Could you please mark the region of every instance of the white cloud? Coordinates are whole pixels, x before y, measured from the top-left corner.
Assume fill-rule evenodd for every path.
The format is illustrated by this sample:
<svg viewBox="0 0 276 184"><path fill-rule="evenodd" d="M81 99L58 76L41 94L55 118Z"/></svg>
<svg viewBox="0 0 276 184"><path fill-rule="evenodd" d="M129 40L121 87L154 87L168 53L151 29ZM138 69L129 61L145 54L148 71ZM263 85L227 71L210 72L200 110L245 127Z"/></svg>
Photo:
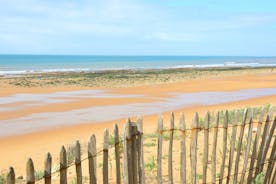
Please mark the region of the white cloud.
<svg viewBox="0 0 276 184"><path fill-rule="evenodd" d="M77 48L76 52L83 51L82 47L98 50L100 44L103 51L105 47L116 45L116 49L129 49L129 47L144 49L145 45L154 44L158 45L161 41L166 44L171 43L184 44L188 42L196 44L216 39L220 40L231 37L232 32L237 32L242 33L246 30L252 30L257 27L264 27L269 24L276 22L276 16L272 14L229 14L225 13L221 15L207 10L199 15L189 13L194 10L186 11L182 11L187 7L181 7L175 8L163 6L158 6L158 3L149 4L145 1L135 0L80 0L76 1L72 0L49 0L45 1L39 0L0 0L0 51L4 52L22 48L27 49L31 52L36 49L40 51L55 51L59 49L66 50L73 50Z"/></svg>

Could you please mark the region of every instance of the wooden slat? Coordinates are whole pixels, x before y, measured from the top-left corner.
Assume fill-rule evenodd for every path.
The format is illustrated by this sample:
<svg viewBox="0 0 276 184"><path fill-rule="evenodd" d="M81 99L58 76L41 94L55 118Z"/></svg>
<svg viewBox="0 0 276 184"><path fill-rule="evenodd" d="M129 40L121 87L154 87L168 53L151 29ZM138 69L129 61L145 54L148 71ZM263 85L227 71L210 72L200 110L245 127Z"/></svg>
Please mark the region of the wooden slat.
<svg viewBox="0 0 276 184"><path fill-rule="evenodd" d="M89 178L90 184L95 184L97 183L97 179L96 172L97 174L96 165L96 138L94 134L90 137L88 145L88 154L89 170Z"/></svg>
<svg viewBox="0 0 276 184"><path fill-rule="evenodd" d="M138 164L137 157L138 159L137 154L137 135L136 137L138 130L137 125L134 123L132 123L132 140L131 138L132 142L132 158L133 174L133 182L136 184L138 181Z"/></svg>
<svg viewBox="0 0 276 184"><path fill-rule="evenodd" d="M207 179L207 171L208 159L208 155L209 139L209 129L210 115L208 111L205 116L204 127L204 149L203 166L203 172L202 183L206 183Z"/></svg>
<svg viewBox="0 0 276 184"><path fill-rule="evenodd" d="M274 173L272 177L271 176L271 180L270 184L275 184L276 182L276 169L274 169Z"/></svg>
<svg viewBox="0 0 276 184"><path fill-rule="evenodd" d="M190 152L191 166L191 170L192 184L196 184L197 183L196 179L197 169L197 147L198 131L198 113L195 113L192 124L191 142Z"/></svg>
<svg viewBox="0 0 276 184"><path fill-rule="evenodd" d="M232 129L231 141L230 146L229 160L228 167L228 173L226 183L228 184L230 182L230 178L232 166L234 155L235 145L237 130L237 126L239 119L239 112L237 111L235 111L235 116Z"/></svg>
<svg viewBox="0 0 276 184"><path fill-rule="evenodd" d="M275 136L273 145L269 159L269 161L265 177L264 182L265 183L270 183L271 177L272 172L275 165L276 157L276 138Z"/></svg>
<svg viewBox="0 0 276 184"><path fill-rule="evenodd" d="M181 113L180 116L180 132L181 130L180 139L180 182L181 184L185 184L186 182L186 137L185 133L186 129L185 124L185 120L184 113Z"/></svg>
<svg viewBox="0 0 276 184"><path fill-rule="evenodd" d="M137 121L137 125L139 133L137 141L138 141L137 145L138 151L138 167L139 179L138 183L141 184L145 184L145 177L144 164L144 160L143 143L143 121L142 117L139 117Z"/></svg>
<svg viewBox="0 0 276 184"><path fill-rule="evenodd" d="M44 174L45 184L51 184L51 175L52 161L52 157L50 153L48 152L46 155L45 161Z"/></svg>
<svg viewBox="0 0 276 184"><path fill-rule="evenodd" d="M240 181L240 183L243 183L244 181L246 171L247 165L248 160L251 147L252 133L252 117L251 117L248 130L247 145L246 149L245 156L243 164L242 173Z"/></svg>
<svg viewBox="0 0 276 184"><path fill-rule="evenodd" d="M33 162L31 158L29 158L27 162L26 169L26 173L27 171L26 176L26 183L29 184L34 184L35 182L35 175L34 166Z"/></svg>
<svg viewBox="0 0 276 184"><path fill-rule="evenodd" d="M227 147L227 138L228 122L228 111L227 109L224 115L223 131L223 149L222 158L220 170L219 183L221 184L223 181L224 174L225 164L226 155Z"/></svg>
<svg viewBox="0 0 276 184"><path fill-rule="evenodd" d="M119 133L118 126L116 123L113 128L114 139L115 153L116 170L116 183L119 184L121 183L121 179L120 164L120 147L119 142L120 144Z"/></svg>
<svg viewBox="0 0 276 184"><path fill-rule="evenodd" d="M273 116L275 111L275 110L274 106L271 106L269 110L268 109L268 114L270 118L275 117Z"/></svg>
<svg viewBox="0 0 276 184"><path fill-rule="evenodd" d="M235 164L234 176L233 183L237 183L238 177L239 167L240 159L241 151L242 147L243 139L245 124L247 119L248 110L247 108L244 112L243 119L241 126L241 128L239 138L237 152Z"/></svg>
<svg viewBox="0 0 276 184"><path fill-rule="evenodd" d="M257 150L259 142L260 136L262 125L263 120L264 116L264 108L263 108L258 121L257 129L254 142L253 144L253 148L251 158L249 170L247 182L247 184L251 184L252 180L252 176L253 174L255 161L257 157Z"/></svg>
<svg viewBox="0 0 276 184"><path fill-rule="evenodd" d="M217 112L216 119L214 127L213 137L213 141L212 156L212 171L211 169L212 177L212 182L213 184L216 183L216 156L217 140L218 131L219 121L219 112Z"/></svg>
<svg viewBox="0 0 276 184"><path fill-rule="evenodd" d="M67 184L67 157L66 150L64 146L62 146L60 153L60 184Z"/></svg>
<svg viewBox="0 0 276 184"><path fill-rule="evenodd" d="M13 167L10 167L7 174L7 184L15 184L15 173Z"/></svg>
<svg viewBox="0 0 276 184"><path fill-rule="evenodd" d="M124 125L124 148L123 146L124 152L124 184L133 184L133 180L132 157L132 140L131 142L132 129L130 119L128 119L126 123Z"/></svg>
<svg viewBox="0 0 276 184"><path fill-rule="evenodd" d="M162 184L162 139L163 123L163 119L161 115L160 115L158 119L158 142L157 159L157 182L158 184Z"/></svg>
<svg viewBox="0 0 276 184"><path fill-rule="evenodd" d="M76 170L77 184L82 184L82 174L81 159L81 147L79 141L76 141L75 150L75 164Z"/></svg>
<svg viewBox="0 0 276 184"><path fill-rule="evenodd" d="M270 146L271 140L275 132L276 122L276 116L272 124L270 131L268 135L268 139L267 137L265 145L264 150L261 161L260 172L264 171L263 170L263 167L265 162L268 151Z"/></svg>
<svg viewBox="0 0 276 184"><path fill-rule="evenodd" d="M168 174L169 184L173 184L173 174L172 163L173 151L172 153L173 146L173 142L174 126L174 115L173 111L170 115L170 136L169 143L168 158Z"/></svg>
<svg viewBox="0 0 276 184"><path fill-rule="evenodd" d="M109 179L108 166L108 157L109 141L108 143L109 139L109 134L108 129L104 129L104 136L103 151L103 171L102 169L103 175L103 184L108 184Z"/></svg>
<svg viewBox="0 0 276 184"><path fill-rule="evenodd" d="M256 167L254 179L260 172L261 164L264 151L264 150L266 139L268 132L270 122L270 118L268 114L266 117L266 119L262 135L262 138L261 143L259 147L259 154L258 152Z"/></svg>

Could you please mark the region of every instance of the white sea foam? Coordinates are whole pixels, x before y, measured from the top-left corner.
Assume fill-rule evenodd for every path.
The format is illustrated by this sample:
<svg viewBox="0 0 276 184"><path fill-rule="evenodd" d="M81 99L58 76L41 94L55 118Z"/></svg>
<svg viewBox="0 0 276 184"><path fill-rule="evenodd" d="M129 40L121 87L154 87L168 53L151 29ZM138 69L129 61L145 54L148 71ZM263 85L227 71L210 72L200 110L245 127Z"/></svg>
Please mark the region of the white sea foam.
<svg viewBox="0 0 276 184"><path fill-rule="evenodd" d="M112 67L92 68L57 68L30 70L2 70L5 68L0 69L0 75L5 75L3 76L10 75L22 75L26 74L45 73L66 72L88 72L107 71L128 70L137 70L158 69L166 69L197 68L213 68L234 67L276 67L276 63L266 63L250 62L246 63L230 62L224 62L226 63L208 64L186 64L180 65L152 66L129 66L129 65L122 67Z"/></svg>
<svg viewBox="0 0 276 184"><path fill-rule="evenodd" d="M62 68L58 69L44 69L40 71L44 73L59 72L78 72L85 71L89 71L92 69L88 68Z"/></svg>

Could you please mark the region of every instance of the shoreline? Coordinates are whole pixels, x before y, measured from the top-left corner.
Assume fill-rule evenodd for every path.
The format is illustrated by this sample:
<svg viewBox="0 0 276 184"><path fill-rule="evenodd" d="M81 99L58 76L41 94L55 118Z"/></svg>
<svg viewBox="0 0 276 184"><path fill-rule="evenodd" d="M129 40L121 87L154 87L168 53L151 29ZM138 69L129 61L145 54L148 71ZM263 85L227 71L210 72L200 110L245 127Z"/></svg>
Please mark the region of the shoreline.
<svg viewBox="0 0 276 184"><path fill-rule="evenodd" d="M29 74L41 72L45 73L52 72L106 72L128 70L149 70L178 69L185 68L196 69L205 68L209 69L222 68L240 68L247 67L251 68L258 67L276 67L275 60L276 62L276 56L190 56L154 55L131 55L77 55L24 55L0 54L0 75L11 74ZM23 67L21 63L25 63Z"/></svg>
<svg viewBox="0 0 276 184"><path fill-rule="evenodd" d="M270 68L272 69L276 68L276 64L260 64L259 66L254 63L233 63L232 65L230 64L218 64L202 65L194 64L196 65L189 64L191 65L185 65L161 67L151 67L145 68L141 67L131 68L124 68L104 69L100 69L80 68L56 69L52 69L30 70L22 70L4 71L6 70L0 71L0 77L8 78L9 77L23 77L31 75L56 74L69 74L67 75L81 73L88 74L90 73L95 74L99 73L104 74L116 72L150 72L172 70L207 70L233 70L256 69L266 69Z"/></svg>
<svg viewBox="0 0 276 184"><path fill-rule="evenodd" d="M146 72L144 73L151 72L160 72L173 70L177 71L194 70L202 71L207 70L234 70L267 69L272 69L276 68L276 64L266 64L258 66L249 66L254 63L247 63L249 64L245 63L241 63L241 65L233 65L219 64L201 65L193 64L189 65L185 65L161 67L144 68L142 67L130 68L98 69L90 69L86 68L80 69L82 68L70 69L54 69L30 70L26 70L18 71L20 70L6 71L0 71L0 77L23 77L35 75L52 74L68 75L73 74L91 74L89 73L95 74L99 73L100 74L105 74L117 72Z"/></svg>

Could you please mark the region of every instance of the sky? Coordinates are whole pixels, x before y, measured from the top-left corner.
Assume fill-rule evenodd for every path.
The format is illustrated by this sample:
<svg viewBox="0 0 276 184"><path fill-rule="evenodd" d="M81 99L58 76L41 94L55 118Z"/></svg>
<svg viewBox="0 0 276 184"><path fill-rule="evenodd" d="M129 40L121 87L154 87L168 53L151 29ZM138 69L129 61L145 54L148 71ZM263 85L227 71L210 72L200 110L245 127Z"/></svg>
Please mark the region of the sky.
<svg viewBox="0 0 276 184"><path fill-rule="evenodd" d="M98 55L204 55L265 56L276 56L276 0L151 0L7 0L0 0L0 54L55 54Z"/></svg>

